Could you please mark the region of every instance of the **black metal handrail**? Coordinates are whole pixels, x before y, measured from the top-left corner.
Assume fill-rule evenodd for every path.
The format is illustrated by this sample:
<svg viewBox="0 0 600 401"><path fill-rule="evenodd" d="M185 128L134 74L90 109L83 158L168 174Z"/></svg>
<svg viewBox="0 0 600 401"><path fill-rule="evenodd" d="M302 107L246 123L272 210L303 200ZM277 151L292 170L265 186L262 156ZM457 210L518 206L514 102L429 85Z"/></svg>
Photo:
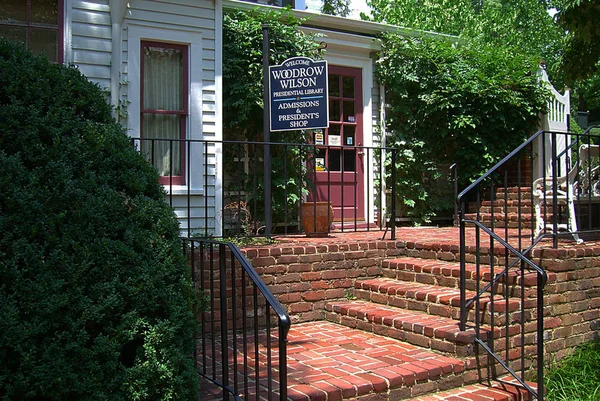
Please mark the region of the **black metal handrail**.
<svg viewBox="0 0 600 401"><path fill-rule="evenodd" d="M491 378L502 381L500 377L507 374L520 386L538 399L543 399L543 288L547 280L547 273L529 258L532 247L524 247L522 235L527 221L523 218L525 205L529 201L529 214L533 216L533 191L527 200L521 189L526 183L531 188L533 177L526 178L522 176L523 156L527 155L531 161L529 167L533 170L533 143L543 137L545 131L539 131L522 144L459 194L457 198L460 232L460 310L460 329L467 330L470 311L475 331L475 342L488 356L488 373ZM525 379L526 360L525 355L525 274L532 271L536 274L537 291L535 313L538 317L536 331L538 347L536 352L537 388L530 386ZM475 294L467 300L467 228L474 230L475 252L475 275L470 277L474 284L470 285ZM522 316L519 325L520 338L516 340L511 334L511 321L515 319L511 314L511 293L510 286L511 276L520 287L520 292L516 296ZM510 235L511 225L516 223L509 218L509 166L516 170L516 200L510 200L517 203L516 239ZM487 203L488 213L482 213L482 191L486 194L485 188L490 188ZM482 235L489 240L487 260L482 257ZM509 353L516 345L519 351L517 359ZM468 214L468 200L475 204L475 210ZM504 338L498 338L502 330L496 330L497 326L504 326ZM481 284L487 272L489 276L488 284ZM498 292L504 299L496 301ZM532 218L531 232L535 231ZM489 324L489 329L485 329L484 323ZM503 195L497 198L497 192ZM497 252L497 247L504 251Z"/></svg>
<svg viewBox="0 0 600 401"><path fill-rule="evenodd" d="M334 224L337 231L385 230L388 221L377 217L387 215L391 224L396 221L394 196L396 195L395 164L389 161L397 152L394 148L354 145L317 145L313 143L262 142L254 141L139 138L132 138L133 142L159 170L169 203L175 208L182 224L182 234L189 236L259 236L265 234L265 221L273 221L271 230L281 234L293 234L301 232L301 216L299 212L302 203L308 201L331 201L336 194ZM263 152L266 145L270 148L272 175L271 190L273 207L265 210L265 194L262 170L264 166ZM322 161L326 159L335 170L323 168ZM358 215L359 205L364 209L362 215Z"/></svg>
<svg viewBox="0 0 600 401"><path fill-rule="evenodd" d="M461 295L460 328L464 330L475 327L475 342L488 356L489 376L497 380L510 383L500 377L506 375L537 399L542 400L544 396L543 370L544 364L544 287L548 279L546 271L531 259L533 248L541 246L557 247L563 229L567 238L580 243L582 230L581 220L587 206L588 218L587 231L595 230L592 219L592 205L600 203L600 147L596 144L599 139L591 134L592 127L581 134L539 131L522 144L459 194L457 200L460 228L460 291ZM467 239L474 244L475 255L469 261L474 264L474 274L467 275ZM525 381L527 368L535 370L536 388ZM527 319L536 320L536 325L525 325ZM535 292L526 289L527 285L537 287ZM467 286L474 294L467 298Z"/></svg>
<svg viewBox="0 0 600 401"><path fill-rule="evenodd" d="M198 374L222 389L222 398L227 401L231 398L237 401L255 399L287 401L287 338L291 322L288 314L237 247L233 244L197 238L183 238L184 248L192 267L194 287L199 301L198 321L200 325L195 356L198 366Z"/></svg>

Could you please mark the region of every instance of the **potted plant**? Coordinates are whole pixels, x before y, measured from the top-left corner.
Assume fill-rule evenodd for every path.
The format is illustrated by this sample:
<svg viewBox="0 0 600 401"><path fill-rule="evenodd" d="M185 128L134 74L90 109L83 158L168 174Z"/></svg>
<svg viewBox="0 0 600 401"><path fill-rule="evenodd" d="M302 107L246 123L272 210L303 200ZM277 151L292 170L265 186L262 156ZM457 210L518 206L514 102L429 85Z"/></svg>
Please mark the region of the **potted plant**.
<svg viewBox="0 0 600 401"><path fill-rule="evenodd" d="M331 203L327 201L309 201L301 203L301 225L307 237L325 237L329 234L331 225L333 221L334 213L333 207Z"/></svg>
<svg viewBox="0 0 600 401"><path fill-rule="evenodd" d="M334 217L334 210L330 201L319 201L319 192L316 187L316 175L317 171L324 171L325 167L317 162L314 153L312 156L313 160L312 162L313 168L311 174L307 174L306 178L306 182L311 189L308 193L312 195L313 200L308 200L301 203L301 223L304 233L309 237L325 237L329 234L331 225Z"/></svg>

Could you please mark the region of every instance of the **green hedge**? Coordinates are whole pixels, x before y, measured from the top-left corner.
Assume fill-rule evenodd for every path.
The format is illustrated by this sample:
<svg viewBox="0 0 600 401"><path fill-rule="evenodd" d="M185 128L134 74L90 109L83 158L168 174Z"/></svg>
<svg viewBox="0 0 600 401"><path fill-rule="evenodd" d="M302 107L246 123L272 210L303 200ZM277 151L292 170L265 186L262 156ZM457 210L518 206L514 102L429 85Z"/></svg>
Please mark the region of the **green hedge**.
<svg viewBox="0 0 600 401"><path fill-rule="evenodd" d="M165 203L157 172L134 148L121 127L111 117L111 110L98 86L87 81L76 69L53 64L5 41L0 42L0 216L0 400L151 400L196 399L197 381L192 356L194 344L193 292L178 236L178 224L170 207Z"/></svg>

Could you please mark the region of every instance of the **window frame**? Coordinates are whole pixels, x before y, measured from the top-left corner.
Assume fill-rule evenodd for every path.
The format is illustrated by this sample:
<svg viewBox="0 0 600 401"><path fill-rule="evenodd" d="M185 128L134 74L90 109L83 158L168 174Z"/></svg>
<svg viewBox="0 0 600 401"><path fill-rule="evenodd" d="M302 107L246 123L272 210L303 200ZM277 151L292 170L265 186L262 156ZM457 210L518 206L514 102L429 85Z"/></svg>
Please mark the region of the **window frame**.
<svg viewBox="0 0 600 401"><path fill-rule="evenodd" d="M177 115L182 116L179 129L180 133L179 137L180 162L181 175L177 175L159 176L159 182L163 185L185 185L187 161L186 158L186 141L188 129L189 101L189 91L190 87L189 72L189 56L190 50L188 45L150 40L140 40L140 138L144 138L143 133L143 117L148 114L155 115ZM145 63L144 50L148 47L156 47L182 50L182 59L183 75L182 84L183 110L146 109L144 106L144 96L145 92L144 79L144 73Z"/></svg>
<svg viewBox="0 0 600 401"><path fill-rule="evenodd" d="M187 139L196 140L204 140L204 86L203 81L205 80L203 64L205 60L203 43L204 35L198 30L179 28L175 30L164 26L133 21L125 21L127 61L121 71L122 79L127 82L126 94L124 98L127 103L127 118L126 127L128 134L139 147L140 129L140 68L141 44L142 40L189 45L189 110L187 132ZM163 185L164 190L171 195L206 195L205 178L210 172L201 162L205 156L205 150L201 142L192 142L185 153L188 164L184 173L186 177L186 185ZM221 86L219 75L217 74L215 83L217 88ZM217 129L217 137L221 138L221 130ZM220 104L220 94L217 94L217 103Z"/></svg>
<svg viewBox="0 0 600 401"><path fill-rule="evenodd" d="M57 25L56 27L45 25L32 24L31 18L32 12L32 0L26 0L27 16L27 20L25 23L19 22L14 22L2 21L0 18L0 26L25 28L26 32L25 41L25 48L29 50L30 48L29 43L32 29L40 29L57 32L57 48L56 61L52 61L60 64L64 63L64 17L65 13L64 6L65 0L57 0Z"/></svg>

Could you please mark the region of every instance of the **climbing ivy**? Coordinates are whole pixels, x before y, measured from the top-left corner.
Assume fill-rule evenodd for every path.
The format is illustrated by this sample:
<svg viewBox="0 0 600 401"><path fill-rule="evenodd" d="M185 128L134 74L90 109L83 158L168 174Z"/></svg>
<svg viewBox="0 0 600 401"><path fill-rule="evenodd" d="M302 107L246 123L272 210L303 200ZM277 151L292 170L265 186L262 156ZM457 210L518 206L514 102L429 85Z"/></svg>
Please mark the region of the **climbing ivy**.
<svg viewBox="0 0 600 401"><path fill-rule="evenodd" d="M389 106L386 113L386 124L391 136L387 143L402 150L397 166L400 172L398 183L406 214L426 220L436 211L446 206L452 207L451 198L441 199L436 182L446 174L443 167L458 162L460 174L460 187L464 186L482 174L536 130L539 117L546 103L545 92L536 81L537 60L498 47L472 46L465 43L461 45L429 38L408 38L395 34L388 34L383 37L381 56L377 63L376 73L379 81L387 87L386 100Z"/></svg>
<svg viewBox="0 0 600 401"><path fill-rule="evenodd" d="M270 48L269 61L270 65L280 64L288 58L302 56L321 60L322 54L318 35L307 34L298 29L303 21L294 17L288 9L277 11L253 11L249 12L234 10L225 12L223 24L223 75L224 137L231 140L262 141L263 135L263 74L262 55L263 25L269 25ZM298 202L307 191L307 178L303 170L307 164L299 162L310 157L310 148L290 147L274 146L272 150L272 210L274 222L296 221ZM251 226L264 218L264 190L262 161L257 164L258 171L246 171L233 161L238 155L227 152L238 151L240 147L226 146L226 169L232 181L230 194L234 194L242 188L245 196L243 200L232 196L229 200L231 206L235 207L244 202L244 207L253 214ZM285 143L306 143L308 134L301 131L289 131L273 133L271 141ZM252 150L262 151L261 147L253 147ZM248 157L260 157L255 152Z"/></svg>

